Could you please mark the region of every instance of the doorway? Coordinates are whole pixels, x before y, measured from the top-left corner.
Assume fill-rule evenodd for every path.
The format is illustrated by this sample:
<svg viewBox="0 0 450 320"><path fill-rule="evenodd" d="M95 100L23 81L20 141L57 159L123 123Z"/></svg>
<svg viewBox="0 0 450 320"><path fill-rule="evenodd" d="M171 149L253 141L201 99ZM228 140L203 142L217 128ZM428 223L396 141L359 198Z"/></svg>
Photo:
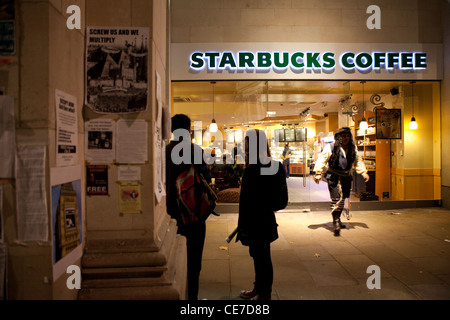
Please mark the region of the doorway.
<svg viewBox="0 0 450 320"><path fill-rule="evenodd" d="M310 81L180 81L172 82L172 114L181 113L189 115L192 121L197 123L197 131L201 128L200 135L193 133L194 141L204 148L209 148L212 142L208 130L213 118L224 138L219 144L222 154L226 155L232 149L231 145L238 143L248 129L252 128L264 130L270 140L272 159L282 161L282 151L286 142L289 142L292 153L288 183L290 205L302 206L308 204L329 203L328 185L324 182L315 185L312 175L315 161L326 144L333 142L334 133L339 127L347 126L352 128L358 151L363 157L372 180L369 186L360 183L355 180L355 187L352 193L351 202L361 201L361 194L373 193L371 200L396 200L403 195L391 176L391 169L403 161L399 153L390 151L400 150L406 141L408 118L411 98L409 81L363 81L330 81L326 80ZM405 129L400 139L384 140L383 154L370 144L376 144L376 118L375 114L377 109L400 109L402 113L401 123ZM369 128L362 133L359 127L363 114L369 123ZM440 83L423 81L422 87L436 88ZM295 134L302 131L306 133L303 141ZM424 101L428 97L422 93L420 99Z"/></svg>

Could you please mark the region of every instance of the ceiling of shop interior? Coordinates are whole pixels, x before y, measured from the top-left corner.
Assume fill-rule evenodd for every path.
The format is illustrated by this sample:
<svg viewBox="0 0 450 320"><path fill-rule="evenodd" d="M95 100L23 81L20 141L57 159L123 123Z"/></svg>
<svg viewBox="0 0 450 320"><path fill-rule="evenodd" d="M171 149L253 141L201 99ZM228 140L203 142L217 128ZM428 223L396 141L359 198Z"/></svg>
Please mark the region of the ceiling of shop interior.
<svg viewBox="0 0 450 320"><path fill-rule="evenodd" d="M209 80L199 82L172 82L173 89L172 94L174 105L174 112L188 114L192 120L202 120L204 126L210 124L213 114L213 89L214 91L214 117L220 126L247 124L252 121L258 121L267 120L266 115L267 110L276 112L275 119L281 120L283 118L295 120L299 118L299 114L309 107L311 115L315 115L315 119L323 117L325 113L337 113L342 107L342 100L351 95L351 104L362 104L363 94L363 84L359 81L225 81L218 81L213 85ZM372 95L377 94L381 96L389 94L391 89L410 85L409 81L367 81L364 85L364 97L367 109L372 110L374 106L369 102Z"/></svg>

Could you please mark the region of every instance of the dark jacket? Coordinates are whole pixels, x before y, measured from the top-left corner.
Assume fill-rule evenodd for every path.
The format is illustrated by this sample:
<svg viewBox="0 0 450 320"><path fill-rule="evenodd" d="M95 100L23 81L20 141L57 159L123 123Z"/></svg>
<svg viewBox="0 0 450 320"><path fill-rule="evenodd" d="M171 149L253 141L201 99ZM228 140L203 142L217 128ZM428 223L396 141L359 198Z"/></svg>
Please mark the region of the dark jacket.
<svg viewBox="0 0 450 320"><path fill-rule="evenodd" d="M251 165L245 168L241 187L239 207L238 230L236 241L240 241L245 245L249 245L252 241L263 242L272 242L278 238L277 224L274 212L275 203L280 194L280 189L284 186L286 201L287 203L287 191L285 174L281 163L277 161L278 169L276 175L260 175L261 166L255 165Z"/></svg>
<svg viewBox="0 0 450 320"><path fill-rule="evenodd" d="M178 209L177 194L175 182L178 176L184 171L189 170L191 163L195 164L196 169L205 176L207 176L208 167L204 161L203 150L197 145L189 143L191 150L191 162L187 163L175 164L172 157L172 149L181 142L178 141L171 141L166 147L166 202L167 212L171 217L177 221L178 233L185 234L185 228L181 218L181 214ZM197 164L194 161L194 152L197 152L197 157L201 156L201 163Z"/></svg>

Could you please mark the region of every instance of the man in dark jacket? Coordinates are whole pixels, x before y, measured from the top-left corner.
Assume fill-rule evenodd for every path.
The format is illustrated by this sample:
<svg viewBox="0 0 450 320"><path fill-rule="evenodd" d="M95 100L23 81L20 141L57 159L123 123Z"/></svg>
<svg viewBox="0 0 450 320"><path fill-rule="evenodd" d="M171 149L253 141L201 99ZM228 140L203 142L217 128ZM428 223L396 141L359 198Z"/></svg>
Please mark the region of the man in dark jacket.
<svg viewBox="0 0 450 320"><path fill-rule="evenodd" d="M283 166L286 174L286 177L289 178L290 174L290 157L292 152L289 145L289 142L287 142L282 153Z"/></svg>
<svg viewBox="0 0 450 320"><path fill-rule="evenodd" d="M179 175L189 169L193 162L198 171L205 175L207 170L207 166L203 159L203 150L197 145L191 143L190 134L191 121L189 117L183 114L178 114L172 117L172 123L171 130L174 135L174 139L166 147L166 201L167 211L170 216L177 221L178 233L186 237L187 251L187 274L188 300L198 300L199 279L201 268L202 256L204 244L206 228L205 221L203 220L190 225L184 225L178 205L177 199L176 180Z"/></svg>

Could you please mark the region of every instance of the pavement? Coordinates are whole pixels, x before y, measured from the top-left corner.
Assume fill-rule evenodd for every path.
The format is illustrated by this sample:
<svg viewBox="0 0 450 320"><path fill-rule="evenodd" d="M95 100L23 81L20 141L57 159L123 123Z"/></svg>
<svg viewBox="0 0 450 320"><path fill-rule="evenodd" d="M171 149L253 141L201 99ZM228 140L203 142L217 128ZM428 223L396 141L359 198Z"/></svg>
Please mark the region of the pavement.
<svg viewBox="0 0 450 320"><path fill-rule="evenodd" d="M304 212L300 210L288 209L276 213L279 234L279 238L272 243L271 250L274 273L274 281L272 289L272 300L450 300L450 211L439 207L390 210L364 211L353 211L351 220L341 219L346 227L339 237L334 237L330 213L323 211ZM253 259L249 256L248 247L234 241L228 244L224 239L236 228L238 215L234 213L208 217L199 294L199 299L216 300L241 300L238 293L243 289L252 289L254 278Z"/></svg>

